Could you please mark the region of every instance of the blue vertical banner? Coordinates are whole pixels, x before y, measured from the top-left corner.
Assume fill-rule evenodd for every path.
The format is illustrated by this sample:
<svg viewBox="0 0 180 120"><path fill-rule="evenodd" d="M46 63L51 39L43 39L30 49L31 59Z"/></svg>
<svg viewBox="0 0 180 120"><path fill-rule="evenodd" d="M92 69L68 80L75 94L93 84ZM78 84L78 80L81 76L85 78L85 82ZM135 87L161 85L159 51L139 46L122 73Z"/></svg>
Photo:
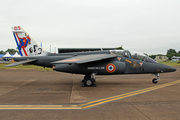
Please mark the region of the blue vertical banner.
<svg viewBox="0 0 180 120"><path fill-rule="evenodd" d="M17 44L20 55L23 56L22 51L21 53L21 48L16 38L16 37L15 33L13 33L16 43Z"/></svg>

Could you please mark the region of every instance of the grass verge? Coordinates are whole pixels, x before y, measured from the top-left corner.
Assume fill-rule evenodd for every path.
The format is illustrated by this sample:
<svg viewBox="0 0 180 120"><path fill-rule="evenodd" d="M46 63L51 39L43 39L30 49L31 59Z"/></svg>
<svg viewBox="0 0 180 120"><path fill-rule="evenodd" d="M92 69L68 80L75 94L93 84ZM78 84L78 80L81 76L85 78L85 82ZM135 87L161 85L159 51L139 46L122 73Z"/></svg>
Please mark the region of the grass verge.
<svg viewBox="0 0 180 120"><path fill-rule="evenodd" d="M8 64L2 63L0 65L0 69L34 69L38 71L53 71L52 68L45 68L40 66L32 65L27 65L23 66L25 65L20 65L12 67L3 67L12 63L15 63L13 62L10 63L6 63Z"/></svg>

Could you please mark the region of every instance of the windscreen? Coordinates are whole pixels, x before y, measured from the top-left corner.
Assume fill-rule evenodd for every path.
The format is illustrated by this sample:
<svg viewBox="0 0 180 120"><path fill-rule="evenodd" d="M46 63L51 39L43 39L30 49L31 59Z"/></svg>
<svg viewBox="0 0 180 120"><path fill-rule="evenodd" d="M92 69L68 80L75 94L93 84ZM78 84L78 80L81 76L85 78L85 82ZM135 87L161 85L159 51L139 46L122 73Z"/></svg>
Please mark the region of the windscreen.
<svg viewBox="0 0 180 120"><path fill-rule="evenodd" d="M111 52L110 50L111 54L115 54L119 56L122 56L127 58L139 60L147 62L156 63L158 63L151 58L142 53L133 51L123 50L111 50Z"/></svg>

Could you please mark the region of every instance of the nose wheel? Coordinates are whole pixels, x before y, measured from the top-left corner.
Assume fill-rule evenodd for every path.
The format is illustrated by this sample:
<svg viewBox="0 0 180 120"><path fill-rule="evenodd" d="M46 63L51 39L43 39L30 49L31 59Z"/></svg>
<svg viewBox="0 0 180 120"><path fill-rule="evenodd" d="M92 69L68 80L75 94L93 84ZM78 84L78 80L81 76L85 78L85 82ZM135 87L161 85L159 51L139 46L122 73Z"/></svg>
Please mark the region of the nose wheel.
<svg viewBox="0 0 180 120"><path fill-rule="evenodd" d="M152 81L153 84L157 84L160 79L159 74L160 73L158 73L153 75L157 76L157 80L155 77Z"/></svg>
<svg viewBox="0 0 180 120"><path fill-rule="evenodd" d="M151 81L155 84L159 83L158 82L156 78L155 78Z"/></svg>

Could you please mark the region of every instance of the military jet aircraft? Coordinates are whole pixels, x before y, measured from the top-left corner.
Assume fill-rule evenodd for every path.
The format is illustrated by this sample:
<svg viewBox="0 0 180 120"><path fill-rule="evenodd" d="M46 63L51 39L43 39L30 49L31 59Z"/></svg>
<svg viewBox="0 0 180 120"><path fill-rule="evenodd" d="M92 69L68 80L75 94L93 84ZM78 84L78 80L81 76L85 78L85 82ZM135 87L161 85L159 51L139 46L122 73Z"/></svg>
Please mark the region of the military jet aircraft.
<svg viewBox="0 0 180 120"><path fill-rule="evenodd" d="M99 51L77 52L70 52L66 53L54 54L47 52L39 45L26 33L22 27L18 26L13 26L12 29L13 35L14 37L20 53L21 57L14 57L14 60L18 62L11 64L6 66L13 66L23 64L28 64L49 67L56 71L77 74L83 74L85 75L82 81L83 82L82 86L96 86L95 84L96 80L95 75L110 75L135 74L153 74L158 77L152 80L153 83L157 83L160 80L159 73L172 72L176 71L176 69L172 67L158 63L149 57L143 54L136 52L125 50L109 50Z"/></svg>

